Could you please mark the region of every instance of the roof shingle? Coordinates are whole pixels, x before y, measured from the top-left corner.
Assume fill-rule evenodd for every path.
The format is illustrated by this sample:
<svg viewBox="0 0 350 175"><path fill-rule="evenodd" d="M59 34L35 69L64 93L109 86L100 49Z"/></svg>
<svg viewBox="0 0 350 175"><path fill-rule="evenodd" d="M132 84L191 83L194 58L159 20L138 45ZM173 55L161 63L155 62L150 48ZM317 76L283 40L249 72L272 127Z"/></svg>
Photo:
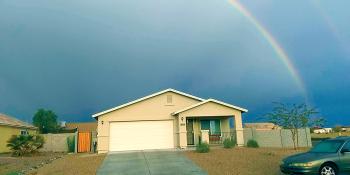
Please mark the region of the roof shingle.
<svg viewBox="0 0 350 175"><path fill-rule="evenodd" d="M22 121L13 117L7 116L9 115L1 114L0 112L0 125L10 126L14 127L23 128L38 129L37 128L30 124Z"/></svg>

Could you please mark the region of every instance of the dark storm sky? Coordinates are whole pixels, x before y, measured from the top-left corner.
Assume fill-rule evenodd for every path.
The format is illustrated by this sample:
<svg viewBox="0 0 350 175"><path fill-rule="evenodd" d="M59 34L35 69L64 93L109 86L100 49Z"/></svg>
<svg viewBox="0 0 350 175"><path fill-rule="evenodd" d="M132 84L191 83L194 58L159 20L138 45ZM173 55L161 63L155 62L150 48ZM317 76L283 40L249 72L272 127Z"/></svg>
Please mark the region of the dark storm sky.
<svg viewBox="0 0 350 175"><path fill-rule="evenodd" d="M301 93L290 73L266 40L252 24L226 1L192 0L152 0L84 1L80 0L72 1L60 0L40 1L0 0L0 112L8 114L30 122L33 115L38 108L51 109L57 113L60 120L71 121L90 121L92 114L167 88L172 88L205 98L214 98L246 108L251 111L244 116L246 122L253 121L270 111L272 102L303 103L305 98L309 99L308 103L318 108L321 116L327 117L328 125L341 124L350 124L350 44L349 1L307 1L303 0L291 1L267 0L262 1L248 0L242 3L274 36L289 55L301 77L308 92L306 97Z"/></svg>

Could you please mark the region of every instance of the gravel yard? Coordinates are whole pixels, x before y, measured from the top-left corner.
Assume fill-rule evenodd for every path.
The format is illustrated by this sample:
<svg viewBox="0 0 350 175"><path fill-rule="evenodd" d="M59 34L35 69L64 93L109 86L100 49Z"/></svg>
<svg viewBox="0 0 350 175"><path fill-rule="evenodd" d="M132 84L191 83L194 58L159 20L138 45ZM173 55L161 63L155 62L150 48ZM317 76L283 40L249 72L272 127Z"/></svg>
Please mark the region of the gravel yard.
<svg viewBox="0 0 350 175"><path fill-rule="evenodd" d="M51 162L55 159L57 159L63 156L63 154L61 153L38 153L36 154L31 156L21 157L13 157L9 154L0 154L0 173L1 175L5 174L10 174L27 173L30 169L34 169L43 165L44 164Z"/></svg>
<svg viewBox="0 0 350 175"><path fill-rule="evenodd" d="M95 154L69 154L71 155L67 155L60 159L58 159L54 161L50 164L48 164L30 173L32 175L49 175L53 174L58 175L95 175L97 170L101 164L105 157L104 153L99 155Z"/></svg>
<svg viewBox="0 0 350 175"><path fill-rule="evenodd" d="M189 152L184 152L188 157L203 169L207 171L211 175L279 175L279 165L282 158L289 155L294 154L302 151L297 151L289 149L282 149L260 148L245 148L223 149L213 149L208 153L197 153L193 151Z"/></svg>

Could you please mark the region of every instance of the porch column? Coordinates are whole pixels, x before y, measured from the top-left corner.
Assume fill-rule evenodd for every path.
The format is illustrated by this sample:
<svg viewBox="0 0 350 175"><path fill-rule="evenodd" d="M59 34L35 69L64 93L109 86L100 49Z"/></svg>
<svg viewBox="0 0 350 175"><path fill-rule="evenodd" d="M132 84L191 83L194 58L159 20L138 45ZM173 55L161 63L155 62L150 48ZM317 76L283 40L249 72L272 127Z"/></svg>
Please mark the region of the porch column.
<svg viewBox="0 0 350 175"><path fill-rule="evenodd" d="M242 118L241 113L237 113L239 114L234 115L235 125L236 139L238 147L239 146L244 146L244 135L242 122Z"/></svg>
<svg viewBox="0 0 350 175"><path fill-rule="evenodd" d="M180 114L178 117L178 121L179 135L179 144L180 148L185 149L183 148L187 148L187 138L186 121L186 116L184 116Z"/></svg>

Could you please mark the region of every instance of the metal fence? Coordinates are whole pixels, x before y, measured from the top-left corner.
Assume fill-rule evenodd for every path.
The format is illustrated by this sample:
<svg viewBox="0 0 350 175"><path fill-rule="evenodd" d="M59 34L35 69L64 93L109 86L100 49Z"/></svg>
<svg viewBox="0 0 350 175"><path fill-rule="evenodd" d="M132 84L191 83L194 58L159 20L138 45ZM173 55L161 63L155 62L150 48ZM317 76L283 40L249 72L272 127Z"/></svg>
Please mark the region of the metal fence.
<svg viewBox="0 0 350 175"><path fill-rule="evenodd" d="M223 144L223 143L225 139L229 139L236 140L236 136L235 132L217 132L215 133L210 133L209 136L209 144Z"/></svg>

